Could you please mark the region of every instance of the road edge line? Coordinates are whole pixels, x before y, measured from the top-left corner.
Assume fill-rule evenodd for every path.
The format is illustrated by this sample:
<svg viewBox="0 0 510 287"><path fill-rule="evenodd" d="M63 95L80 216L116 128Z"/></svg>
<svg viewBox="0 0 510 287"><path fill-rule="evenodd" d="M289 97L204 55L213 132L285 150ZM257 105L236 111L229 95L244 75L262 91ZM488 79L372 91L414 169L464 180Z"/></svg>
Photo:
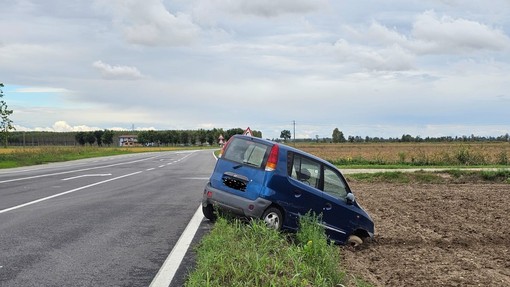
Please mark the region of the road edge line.
<svg viewBox="0 0 510 287"><path fill-rule="evenodd" d="M193 216L170 253L156 275L151 282L150 287L168 287L172 281L194 237L204 217L203 217L200 205Z"/></svg>

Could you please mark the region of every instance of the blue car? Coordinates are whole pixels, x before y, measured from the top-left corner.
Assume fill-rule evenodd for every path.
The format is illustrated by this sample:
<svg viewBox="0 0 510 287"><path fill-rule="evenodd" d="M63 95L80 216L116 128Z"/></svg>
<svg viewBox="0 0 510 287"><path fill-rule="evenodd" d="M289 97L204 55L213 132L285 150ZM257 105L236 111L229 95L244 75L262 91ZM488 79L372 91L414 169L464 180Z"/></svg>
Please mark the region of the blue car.
<svg viewBox="0 0 510 287"><path fill-rule="evenodd" d="M214 220L216 208L244 217L263 219L271 228L295 230L298 228L299 218L310 211L321 216L321 222L330 240L341 244L358 245L374 236L374 225L372 219L357 202L341 172L333 165L326 161L312 155L286 145L250 136L234 135L224 146L209 181L205 186L202 203L203 215L210 220Z"/></svg>

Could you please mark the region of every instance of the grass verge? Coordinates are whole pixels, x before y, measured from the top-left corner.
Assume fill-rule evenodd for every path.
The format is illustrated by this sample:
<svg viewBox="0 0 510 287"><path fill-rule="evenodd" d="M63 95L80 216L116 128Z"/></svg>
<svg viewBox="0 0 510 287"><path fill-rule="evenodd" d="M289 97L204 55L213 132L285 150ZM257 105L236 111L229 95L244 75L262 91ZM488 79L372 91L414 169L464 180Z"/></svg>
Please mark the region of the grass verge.
<svg viewBox="0 0 510 287"><path fill-rule="evenodd" d="M228 220L224 218L219 218L210 233L203 238L197 249L197 265L195 270L190 274L185 287L204 286L304 286L336 286L344 281L345 272L340 269L340 249L327 241L324 231L317 223L317 217L305 216L301 221L301 229L295 234L286 234L267 228L262 221L256 220L246 223L237 219Z"/></svg>
<svg viewBox="0 0 510 287"><path fill-rule="evenodd" d="M10 168L35 165L56 162L60 162L73 160L109 156L134 153L166 151L197 149L202 147L132 147L128 148L112 147L99 147L77 146L66 147L48 146L49 147L27 148L18 148L5 150L1 150L0 155L0 169L5 168Z"/></svg>

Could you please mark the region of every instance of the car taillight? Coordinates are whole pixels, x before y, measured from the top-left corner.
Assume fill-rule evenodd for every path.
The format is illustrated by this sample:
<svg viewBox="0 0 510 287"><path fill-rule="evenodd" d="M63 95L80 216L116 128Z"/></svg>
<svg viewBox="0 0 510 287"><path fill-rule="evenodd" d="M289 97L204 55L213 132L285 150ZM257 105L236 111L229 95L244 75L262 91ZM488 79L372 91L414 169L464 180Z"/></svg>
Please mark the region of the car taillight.
<svg viewBox="0 0 510 287"><path fill-rule="evenodd" d="M278 145L275 144L271 149L266 165L265 170L267 171L271 171L275 170L277 165L278 159L279 148Z"/></svg>
<svg viewBox="0 0 510 287"><path fill-rule="evenodd" d="M218 158L221 158L230 142L232 141L233 137L231 137L224 145L221 150L219 154Z"/></svg>

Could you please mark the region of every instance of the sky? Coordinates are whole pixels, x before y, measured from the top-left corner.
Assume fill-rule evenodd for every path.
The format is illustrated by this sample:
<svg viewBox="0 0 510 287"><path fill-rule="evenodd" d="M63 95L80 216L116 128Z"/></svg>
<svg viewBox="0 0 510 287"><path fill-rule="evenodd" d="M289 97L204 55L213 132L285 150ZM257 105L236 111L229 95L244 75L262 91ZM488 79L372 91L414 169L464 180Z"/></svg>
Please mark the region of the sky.
<svg viewBox="0 0 510 287"><path fill-rule="evenodd" d="M107 129L115 130L245 128L261 131L264 138L278 138L282 130L290 130L298 138L330 137L336 127L346 136L400 137L404 134L423 137L460 136L499 136L510 132L510 0L380 0L277 0L0 0L0 82L4 83L4 99L14 112L11 117L17 130L72 131Z"/></svg>

